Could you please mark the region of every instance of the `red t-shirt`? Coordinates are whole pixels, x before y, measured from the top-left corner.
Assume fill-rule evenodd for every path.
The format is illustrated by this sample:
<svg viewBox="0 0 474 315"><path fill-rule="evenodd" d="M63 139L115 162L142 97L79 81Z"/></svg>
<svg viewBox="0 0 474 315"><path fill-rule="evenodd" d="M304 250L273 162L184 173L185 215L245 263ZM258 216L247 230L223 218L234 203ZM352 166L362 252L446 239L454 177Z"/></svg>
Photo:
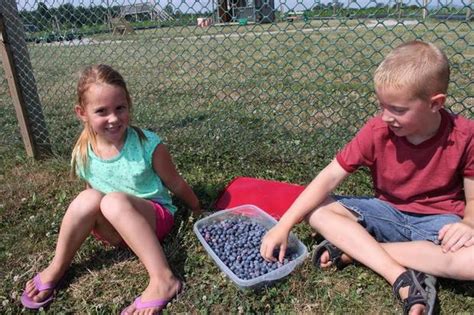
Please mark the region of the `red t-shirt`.
<svg viewBox="0 0 474 315"><path fill-rule="evenodd" d="M446 110L440 110L442 118L440 127L435 136L417 145L413 145L404 138L396 136L381 119L379 115L369 120L358 133L336 156L337 161L346 171L351 173L361 166L367 166L371 171L376 197L388 202L401 211L423 214L440 214L447 213L454 214L464 217L465 199L463 188L463 177L474 177L474 121L448 113Z"/></svg>

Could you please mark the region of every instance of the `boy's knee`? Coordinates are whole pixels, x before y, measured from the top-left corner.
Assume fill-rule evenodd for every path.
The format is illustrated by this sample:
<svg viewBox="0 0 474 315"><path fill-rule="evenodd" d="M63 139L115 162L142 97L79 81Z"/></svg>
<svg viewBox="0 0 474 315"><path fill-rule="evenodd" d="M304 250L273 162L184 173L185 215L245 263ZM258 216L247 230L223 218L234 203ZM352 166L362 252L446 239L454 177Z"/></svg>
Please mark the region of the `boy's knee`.
<svg viewBox="0 0 474 315"><path fill-rule="evenodd" d="M328 199L323 205L309 213L305 219L314 229L318 230L319 227L326 224L332 220L336 216L344 216L353 219L355 219L354 215L342 205L336 201L332 199Z"/></svg>
<svg viewBox="0 0 474 315"><path fill-rule="evenodd" d="M321 206L315 209L308 214L305 219L313 228L318 229L318 227L326 222L335 214L334 207L331 207L332 203L328 203Z"/></svg>
<svg viewBox="0 0 474 315"><path fill-rule="evenodd" d="M474 259L474 246L464 247L455 252L450 252L445 254L446 258L444 266L442 267L444 272L444 277L456 279L460 280L473 281L474 279L474 269L466 266L472 266Z"/></svg>

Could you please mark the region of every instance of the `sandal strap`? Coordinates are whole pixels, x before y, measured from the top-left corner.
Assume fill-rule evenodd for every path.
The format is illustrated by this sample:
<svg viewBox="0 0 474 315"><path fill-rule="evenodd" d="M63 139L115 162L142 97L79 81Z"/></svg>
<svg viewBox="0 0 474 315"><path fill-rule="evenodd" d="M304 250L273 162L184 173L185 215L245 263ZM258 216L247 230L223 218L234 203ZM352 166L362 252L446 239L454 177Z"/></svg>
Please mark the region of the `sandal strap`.
<svg viewBox="0 0 474 315"><path fill-rule="evenodd" d="M320 259L325 250L326 251L328 252L330 261L333 263L338 270L342 270L346 265L343 263L341 258L343 254L343 252L327 240L323 240L318 246L315 251L313 255L313 263L316 267L320 268Z"/></svg>
<svg viewBox="0 0 474 315"><path fill-rule="evenodd" d="M436 287L435 289L436 278L414 270L409 269L401 274L395 281L393 285L393 292L397 299L403 303L404 314L407 314L413 305L418 304L423 304L425 307L425 313L430 315L435 306L436 300ZM400 289L408 286L408 297L402 300L399 293Z"/></svg>
<svg viewBox="0 0 474 315"><path fill-rule="evenodd" d="M410 278L411 280L410 274L410 270L407 270L398 276L398 277L395 281L392 286L394 296L400 301L402 301L401 297L399 292L402 287L410 286L411 283Z"/></svg>
<svg viewBox="0 0 474 315"><path fill-rule="evenodd" d="M413 305L419 304L423 304L426 308L426 302L425 298L421 296L414 295L409 297L403 301L403 310L404 314L409 314L409 312Z"/></svg>

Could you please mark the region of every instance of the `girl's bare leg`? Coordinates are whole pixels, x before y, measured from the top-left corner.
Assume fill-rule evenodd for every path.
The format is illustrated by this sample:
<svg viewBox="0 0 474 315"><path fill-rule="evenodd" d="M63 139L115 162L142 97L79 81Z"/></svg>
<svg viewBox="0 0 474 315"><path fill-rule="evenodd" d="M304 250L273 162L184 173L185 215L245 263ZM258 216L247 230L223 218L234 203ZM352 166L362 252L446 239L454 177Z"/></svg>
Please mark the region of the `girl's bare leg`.
<svg viewBox="0 0 474 315"><path fill-rule="evenodd" d="M100 207L104 216L122 237L127 244L139 258L147 270L150 279L147 287L143 292L141 297L143 302L159 299L168 300L175 296L180 287L180 282L173 274L168 264L164 253L160 243L156 235L156 216L154 207L149 201L122 193L110 193L103 197ZM130 313L134 312L133 304L126 310ZM154 310L146 309L145 311L149 312Z"/></svg>
<svg viewBox="0 0 474 315"><path fill-rule="evenodd" d="M90 233L96 222L101 215L99 206L103 195L97 191L92 189L87 189L79 194L72 202L69 206L63 218L60 229L54 257L49 266L39 273L40 278L43 283L51 282L56 283L60 280L70 265L75 254L86 238ZM45 299L49 295L50 290L38 292L32 280L28 280L25 289L26 294L34 301L39 302Z"/></svg>

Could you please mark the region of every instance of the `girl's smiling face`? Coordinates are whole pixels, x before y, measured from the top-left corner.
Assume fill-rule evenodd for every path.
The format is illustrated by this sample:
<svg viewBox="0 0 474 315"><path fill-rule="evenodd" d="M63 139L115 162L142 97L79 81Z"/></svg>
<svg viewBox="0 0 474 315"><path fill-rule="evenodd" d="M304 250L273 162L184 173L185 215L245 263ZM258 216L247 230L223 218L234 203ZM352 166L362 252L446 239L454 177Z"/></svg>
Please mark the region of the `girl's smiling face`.
<svg viewBox="0 0 474 315"><path fill-rule="evenodd" d="M76 106L75 110L80 119L89 125L95 133L98 141L119 146L123 143L125 137L125 133L129 124L130 118L129 106L125 92L122 87L106 84L92 84L85 93L85 103L84 107Z"/></svg>
<svg viewBox="0 0 474 315"><path fill-rule="evenodd" d="M376 91L381 110L381 117L395 135L401 137L405 137L410 142L414 144L418 144L434 136L439 127L441 117L439 111L444 104L445 95L441 94L434 96L429 100L425 100L413 97L410 91L391 88L384 88Z"/></svg>

